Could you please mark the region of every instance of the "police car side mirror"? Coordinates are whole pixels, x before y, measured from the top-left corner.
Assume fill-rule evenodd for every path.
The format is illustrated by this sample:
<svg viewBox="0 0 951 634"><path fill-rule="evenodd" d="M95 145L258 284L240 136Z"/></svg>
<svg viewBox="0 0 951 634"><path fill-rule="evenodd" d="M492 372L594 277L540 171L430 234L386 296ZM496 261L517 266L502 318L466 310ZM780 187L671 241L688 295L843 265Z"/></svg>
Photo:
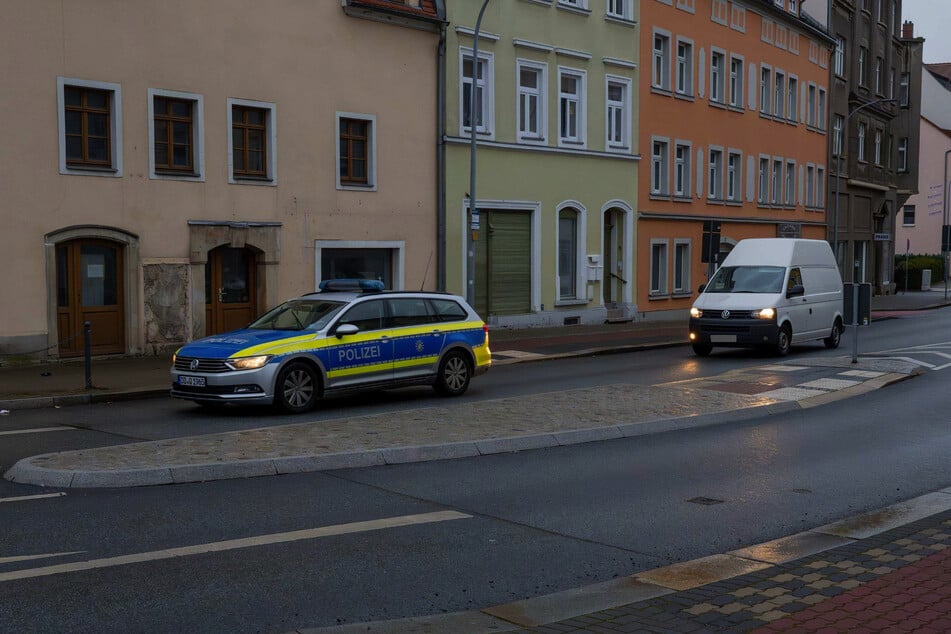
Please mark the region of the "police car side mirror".
<svg viewBox="0 0 951 634"><path fill-rule="evenodd" d="M346 335L352 335L358 333L359 329L356 325L352 324L342 324L336 329L335 334L337 337L339 339Z"/></svg>

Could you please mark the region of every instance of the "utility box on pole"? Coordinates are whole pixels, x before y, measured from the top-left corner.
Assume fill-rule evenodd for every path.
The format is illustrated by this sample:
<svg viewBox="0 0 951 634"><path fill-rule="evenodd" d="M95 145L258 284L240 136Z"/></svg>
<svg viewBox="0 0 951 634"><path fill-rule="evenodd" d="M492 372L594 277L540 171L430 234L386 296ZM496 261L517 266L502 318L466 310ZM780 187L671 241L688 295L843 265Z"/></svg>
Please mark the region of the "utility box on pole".
<svg viewBox="0 0 951 634"><path fill-rule="evenodd" d="M871 283L860 283L858 284L844 284L843 291L843 316L845 321L845 325L853 325L868 326L871 322Z"/></svg>

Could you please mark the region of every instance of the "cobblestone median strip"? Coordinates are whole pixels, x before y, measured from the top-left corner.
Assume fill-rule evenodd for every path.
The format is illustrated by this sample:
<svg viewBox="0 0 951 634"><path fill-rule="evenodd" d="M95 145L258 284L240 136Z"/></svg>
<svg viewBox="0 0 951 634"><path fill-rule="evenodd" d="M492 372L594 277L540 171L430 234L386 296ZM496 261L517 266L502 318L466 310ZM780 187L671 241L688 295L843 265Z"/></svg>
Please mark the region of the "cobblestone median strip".
<svg viewBox="0 0 951 634"><path fill-rule="evenodd" d="M638 425L696 418L776 404L774 399L678 386L614 385L479 402L476 407L469 403L407 411L116 446L35 456L18 462L5 476L9 480L47 485L126 486L190 481L228 477L223 465L234 465L238 471L231 477L334 468L325 461L335 461L336 468L453 457L545 447L636 435ZM111 485L105 483L112 474L126 474Z"/></svg>

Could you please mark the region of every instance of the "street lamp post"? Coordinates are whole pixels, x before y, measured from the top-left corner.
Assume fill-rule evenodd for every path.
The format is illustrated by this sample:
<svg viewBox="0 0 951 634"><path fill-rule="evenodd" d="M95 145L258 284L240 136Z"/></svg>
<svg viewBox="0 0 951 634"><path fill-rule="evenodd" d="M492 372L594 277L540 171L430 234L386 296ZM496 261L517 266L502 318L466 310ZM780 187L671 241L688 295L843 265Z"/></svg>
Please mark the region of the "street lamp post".
<svg viewBox="0 0 951 634"><path fill-rule="evenodd" d="M871 106L883 103L894 103L899 100L892 98L884 98L865 103L848 113L843 123L842 129L841 133L843 137L839 141L836 156L836 178L835 199L833 219L833 235L832 246L838 262L838 228L840 196L841 164L841 157L843 146L843 141L846 141L848 137L848 124L853 115L862 110ZM855 280L855 273L853 268L853 283Z"/></svg>
<svg viewBox="0 0 951 634"><path fill-rule="evenodd" d="M945 235L948 233L949 215L948 195L949 193L948 168L948 157L951 151L947 149L944 155L943 188L943 215L942 238L942 247L944 262L944 300L947 301L948 297L948 269L949 259L947 251L944 249L949 246L946 243L951 236Z"/></svg>
<svg viewBox="0 0 951 634"><path fill-rule="evenodd" d="M470 98L469 120L470 128L470 173L467 244L467 287L466 298L468 303L474 307L475 301L475 244L480 223L476 192L476 142L478 122L477 117L477 90L479 71L478 49L481 24L489 0L483 0L477 19L473 35L472 80Z"/></svg>

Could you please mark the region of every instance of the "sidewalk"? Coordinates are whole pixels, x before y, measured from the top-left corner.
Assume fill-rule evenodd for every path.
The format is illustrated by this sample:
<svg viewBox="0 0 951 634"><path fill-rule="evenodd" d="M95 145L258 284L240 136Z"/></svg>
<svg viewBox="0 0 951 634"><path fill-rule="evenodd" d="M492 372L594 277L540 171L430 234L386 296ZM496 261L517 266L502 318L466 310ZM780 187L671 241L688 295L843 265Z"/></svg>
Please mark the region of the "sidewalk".
<svg viewBox="0 0 951 634"><path fill-rule="evenodd" d="M92 389L85 389L85 374L83 360L53 361L5 366L0 356L0 411L111 401L167 395L170 388L170 358L163 356L93 358L91 369ZM641 321L615 324L522 329L491 329L490 340L495 365L546 358L574 356L686 344L687 323L686 319L675 321ZM886 318L908 311L929 309L945 305L943 288L872 298L873 319Z"/></svg>

